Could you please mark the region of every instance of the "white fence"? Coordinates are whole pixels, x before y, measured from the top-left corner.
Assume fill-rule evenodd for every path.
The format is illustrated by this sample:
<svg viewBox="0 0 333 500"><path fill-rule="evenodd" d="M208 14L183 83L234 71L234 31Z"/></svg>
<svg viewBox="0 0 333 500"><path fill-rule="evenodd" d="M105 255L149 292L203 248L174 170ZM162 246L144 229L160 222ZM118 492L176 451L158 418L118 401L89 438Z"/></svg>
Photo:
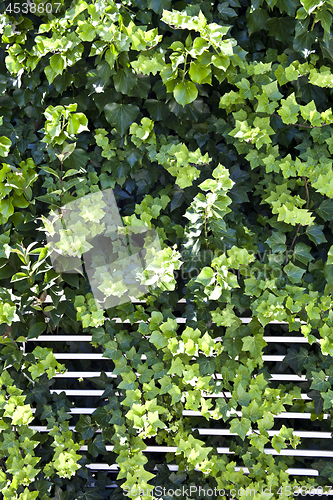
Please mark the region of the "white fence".
<svg viewBox="0 0 333 500"><path fill-rule="evenodd" d="M98 400L105 390L86 388L88 378L100 376L99 362L112 363L111 359L105 358L101 352L94 352L95 348L90 344L92 335L50 335L41 335L36 339L31 339L27 342L38 345L48 346L51 342L64 350L73 343L87 347L83 350L90 352L54 352L56 359L70 367L74 361L77 365L90 363L96 370L89 369L71 370L63 374L57 374L55 378L60 379L62 387L51 389L51 393L59 393L64 392L69 399L74 402L74 407L70 410L73 415L92 414L98 406ZM278 433L282 424L295 429L294 434L301 438L301 442L296 449L282 449L279 455L274 448L264 448L265 453L274 455L298 457L302 457L315 463L320 458L333 458L332 433L329 429L331 423L329 414L324 414L323 420L310 423L311 414L298 412L286 411L274 417L276 421L274 430L267 431L270 437ZM286 334L263 336L268 346L280 346L284 348L301 344L310 345L300 332L298 335L290 336ZM215 428L218 421L214 420L214 428L209 428L197 426L192 428L198 430L200 436L229 436L233 435L222 420L220 428ZM271 373L271 381L303 383L307 381L304 375L298 375L286 373ZM298 466L287 470L290 476L318 476L318 471L312 468ZM164 461L164 454L176 451L176 447L158 445L146 447L144 453L160 453L162 464ZM119 469L117 464L109 465L107 463L93 462L87 465L92 471L106 471L115 472ZM264 362L282 363L285 358L285 354L262 355ZM193 417L201 417L200 411L184 410L182 416ZM217 447L217 452L223 454L233 454L229 447ZM73 389L69 388L73 381L80 379L83 388ZM30 425L34 430L41 432L48 432L47 426ZM273 321L264 328L275 325L277 329L288 323ZM314 449L308 447L309 439L318 441L318 448ZM81 407L77 406L76 399L87 399L87 404ZM186 323L186 318L178 317L176 322L181 324ZM305 391L301 396L303 400L312 400ZM242 323L249 323L252 319L248 317L241 317ZM167 465L170 471L178 470L177 465ZM111 371L104 371L108 377L117 378ZM129 319L123 322L118 318L114 318L117 323L129 323ZM96 407L91 407L89 400L96 400ZM208 395L206 397L224 397L222 394ZM108 452L112 452L113 446L105 446ZM247 469L243 467L235 467L235 471L241 468L246 473ZM87 451L88 447L83 445L81 452ZM24 349L30 352L29 345L25 344ZM178 304L183 304L187 302L183 298ZM231 397L230 393L224 392L225 397ZM236 415L241 415L242 411L235 411ZM309 431L309 425L314 429ZM219 374L217 378L223 378ZM73 425L70 429L75 430ZM141 359L145 359L144 354ZM276 371L281 371L281 367ZM203 421L207 422L203 417Z"/></svg>

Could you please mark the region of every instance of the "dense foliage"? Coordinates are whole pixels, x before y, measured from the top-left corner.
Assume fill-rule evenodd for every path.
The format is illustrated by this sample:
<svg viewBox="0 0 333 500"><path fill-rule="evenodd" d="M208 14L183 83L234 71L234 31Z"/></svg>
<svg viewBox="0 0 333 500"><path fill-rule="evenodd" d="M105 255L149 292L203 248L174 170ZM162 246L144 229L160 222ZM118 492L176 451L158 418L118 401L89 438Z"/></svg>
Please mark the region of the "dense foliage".
<svg viewBox="0 0 333 500"><path fill-rule="evenodd" d="M333 462L318 461L319 478L293 481L285 471L295 463L293 457L265 454L264 445L277 449L301 446L291 427L282 426L277 436L269 437L275 416L287 409L311 413L316 420L333 411L333 314L333 238L331 233L333 217L333 115L329 106L333 87L333 36L331 32L333 5L331 0L240 0L214 1L127 0L118 5L111 0L62 1L47 12L40 0L31 5L4 2L0 9L1 50L0 67L1 245L0 254L1 378L0 415L0 499L113 499L132 488L131 499L156 486L192 485L228 490L232 485L255 488L260 499L262 488L272 488L271 498L287 498L277 490L287 484L332 484ZM157 230L162 246L156 269L158 284L146 297L146 306L129 303L99 311L86 275L56 272L51 263L46 237L52 231L47 216L70 201L112 187L125 226L145 226ZM38 336L43 333L80 333L92 333L92 345L102 350L117 378L102 376L93 384L106 390L95 413L79 417L74 434L70 428L70 403L64 394L50 393L53 374L64 370L50 349L38 346ZM302 390L310 390L311 401L301 399L301 385L272 383L262 358L265 347L264 329L272 319L288 322L290 331L300 331L309 340L307 348L289 349L283 366L288 372L307 375ZM228 444L234 455L217 454L217 440L206 441L192 430L194 420L183 416L183 410L201 411L208 427L220 421L236 435ZM107 461L120 464L116 491L104 488L110 481L102 471L94 479L85 465L105 453L105 445L115 446ZM143 452L151 441L176 447L177 451L166 455L166 461L179 466L179 471L170 473L165 464L154 470L157 461ZM176 322L177 302L185 297L186 326ZM28 428L33 419L50 430L45 434ZM23 350L27 339L36 339L36 347L30 352ZM130 326L114 322L113 318L130 319ZM249 468L249 474L234 470L235 465ZM253 317L247 325L238 318L243 315ZM98 205L90 210L98 218Z"/></svg>

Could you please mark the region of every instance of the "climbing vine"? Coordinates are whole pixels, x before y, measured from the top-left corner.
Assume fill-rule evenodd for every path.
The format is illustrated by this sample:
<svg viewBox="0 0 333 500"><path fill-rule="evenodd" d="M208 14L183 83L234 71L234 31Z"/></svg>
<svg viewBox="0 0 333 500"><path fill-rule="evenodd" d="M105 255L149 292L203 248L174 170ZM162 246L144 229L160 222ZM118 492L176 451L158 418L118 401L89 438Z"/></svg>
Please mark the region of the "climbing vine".
<svg viewBox="0 0 333 500"><path fill-rule="evenodd" d="M333 475L332 459L310 464L320 475L306 479L289 475L287 469L303 462L279 453L286 449L306 449L291 420L271 434L277 416L288 410L311 414L311 421L319 425L327 413L332 418L333 294L333 116L331 106L333 79L332 2L311 0L244 0L175 2L171 0L127 0L118 4L110 0L61 0L50 13L41 0L35 0L33 8L24 13L21 4L4 1L0 8L0 209L0 366L0 499L119 499L121 495L145 499L154 488L198 485L226 492L218 497L227 499L232 488L255 490L257 499L266 488L271 498L288 498L286 487L331 486ZM140 304L120 300L132 288L104 273L95 276L102 293L119 298L119 305L101 306L81 262L81 254L94 252L93 239L101 233L107 208L100 193L112 190L125 231L137 229L158 236L160 248L151 251L151 262L140 278L147 287ZM91 335L91 346L103 354L102 373L90 383L105 391L92 414L72 415L69 397L50 389L57 374L65 375L66 367L58 362L54 348L37 345L41 334L83 334ZM264 338L272 320L286 323L284 333L297 332L308 341L300 348L284 348L283 370L305 376L307 382L278 384L270 379L274 366L264 367L263 355L269 347ZM218 452L218 439L201 436L195 426L227 426L231 433L227 440L231 454ZM71 230L61 226L61 209L82 198L80 213ZM92 473L88 464L101 459L118 466L115 478L104 472ZM149 442L173 449L162 460L146 451ZM58 255L70 249L75 260L65 265ZM34 424L46 427L47 432L32 429ZM106 361L114 377L106 376ZM70 387L81 387L76 379Z"/></svg>

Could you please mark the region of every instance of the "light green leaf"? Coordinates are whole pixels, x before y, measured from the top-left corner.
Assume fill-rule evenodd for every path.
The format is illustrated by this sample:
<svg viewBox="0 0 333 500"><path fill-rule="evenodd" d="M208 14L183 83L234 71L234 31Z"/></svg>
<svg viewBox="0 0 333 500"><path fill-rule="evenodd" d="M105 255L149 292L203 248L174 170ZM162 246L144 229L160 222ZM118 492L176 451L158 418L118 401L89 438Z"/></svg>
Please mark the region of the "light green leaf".
<svg viewBox="0 0 333 500"><path fill-rule="evenodd" d="M262 352L262 350L267 344L262 335L260 334L256 334L253 336L247 336L242 339L243 343L242 351L249 351L253 356L258 357Z"/></svg>
<svg viewBox="0 0 333 500"><path fill-rule="evenodd" d="M204 267L197 277L196 280L198 282L204 285L204 286L208 286L213 281L214 277L214 272L212 268L208 267Z"/></svg>
<svg viewBox="0 0 333 500"><path fill-rule="evenodd" d="M243 441L245 438L247 433L250 429L251 425L251 421L249 419L245 418L237 419L239 418L235 418L231 420L230 425L230 432L238 434L241 438Z"/></svg>
<svg viewBox="0 0 333 500"><path fill-rule="evenodd" d="M294 265L293 263L289 262L283 269L292 283L300 283L303 275L305 273L305 269L303 269L299 267Z"/></svg>
<svg viewBox="0 0 333 500"><path fill-rule="evenodd" d="M186 104L190 104L192 102L196 99L198 95L198 91L194 83L187 80L184 81L179 83L178 83L174 89L173 93L176 101L184 107Z"/></svg>
<svg viewBox="0 0 333 500"><path fill-rule="evenodd" d="M73 113L75 114L70 114L69 117L67 128L67 132L71 134L78 134L86 130L90 131L89 130L88 126L87 128L88 121L86 117L83 113Z"/></svg>

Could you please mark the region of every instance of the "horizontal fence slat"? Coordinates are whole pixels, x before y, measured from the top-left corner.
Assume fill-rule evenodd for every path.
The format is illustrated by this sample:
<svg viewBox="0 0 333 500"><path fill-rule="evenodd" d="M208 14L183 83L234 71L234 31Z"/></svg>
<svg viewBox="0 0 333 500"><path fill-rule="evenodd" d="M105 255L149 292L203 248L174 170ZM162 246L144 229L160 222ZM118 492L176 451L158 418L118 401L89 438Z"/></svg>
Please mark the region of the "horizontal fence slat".
<svg viewBox="0 0 333 500"><path fill-rule="evenodd" d="M55 393L59 394L63 392L68 396L79 396L81 397L86 396L101 397L105 391L96 389L51 389L50 392L51 394ZM202 392L202 396L208 398L221 398L225 397L230 398L232 396L230 392L226 391L225 393L217 393L209 394ZM311 400L311 398L305 394L301 394L301 398L305 400ZM186 390L184 393L186 394Z"/></svg>
<svg viewBox="0 0 333 500"><path fill-rule="evenodd" d="M293 434L294 436L298 436L304 439L308 438L323 439L332 439L332 432L308 431L295 431L294 429ZM192 428L192 431L198 430L200 435L213 436L237 436L237 433L231 433L229 429L220 429L198 428ZM32 425L28 427L37 432L48 432L50 429L45 426L34 426ZM268 436L272 437L275 435L279 434L280 430L267 430ZM69 430L75 432L75 426L69 426ZM246 434L251 436L251 431ZM100 430L95 432L101 432Z"/></svg>
<svg viewBox="0 0 333 500"><path fill-rule="evenodd" d="M55 359L86 359L107 360L111 359L107 357L103 357L103 353L54 353ZM263 361L273 361L277 362L282 361L285 357L285 355L263 355L262 357ZM142 355L141 358L143 360L147 359L145 355ZM238 360L238 356L236 356L234 360Z"/></svg>
<svg viewBox="0 0 333 500"><path fill-rule="evenodd" d="M264 448L264 452L269 455L291 456L312 457L333 457L333 451L313 450L292 450L282 449L279 454L275 449L271 448ZM177 446L147 446L142 452L149 453L177 453ZM234 454L229 447L217 447L216 449L218 454ZM114 446L110 445L105 446L106 451L113 451ZM85 445L80 448L81 451L88 451L88 446Z"/></svg>
<svg viewBox="0 0 333 500"><path fill-rule="evenodd" d="M88 378L99 377L102 372L88 371L69 371L65 373L59 373L55 374L54 378ZM301 382L309 380L303 375L299 376L290 374L286 375L280 374L271 374L270 380L291 381L299 381ZM111 372L104 372L108 377L113 378L118 377Z"/></svg>
<svg viewBox="0 0 333 500"><path fill-rule="evenodd" d="M47 342L51 341L52 342L79 342L92 342L92 335L40 335L38 338L26 340L29 342L43 341ZM299 336L291 336L287 337L281 336L264 336L263 339L268 343L308 343L308 341L305 337ZM220 336L214 339L214 340L219 342L223 340Z"/></svg>
<svg viewBox="0 0 333 500"><path fill-rule="evenodd" d="M285 471L290 475L309 476L317 476L319 475L318 471L311 469L294 468L290 468ZM116 464L110 465L102 463L90 463L85 466L93 470L118 471L120 467ZM245 467L239 467L235 466L234 469L237 472L242 470L245 474L249 472L249 468ZM178 472L178 466L174 465L166 464L170 471ZM157 467L156 466L154 470L158 471ZM199 471L199 469L195 469L193 470Z"/></svg>

